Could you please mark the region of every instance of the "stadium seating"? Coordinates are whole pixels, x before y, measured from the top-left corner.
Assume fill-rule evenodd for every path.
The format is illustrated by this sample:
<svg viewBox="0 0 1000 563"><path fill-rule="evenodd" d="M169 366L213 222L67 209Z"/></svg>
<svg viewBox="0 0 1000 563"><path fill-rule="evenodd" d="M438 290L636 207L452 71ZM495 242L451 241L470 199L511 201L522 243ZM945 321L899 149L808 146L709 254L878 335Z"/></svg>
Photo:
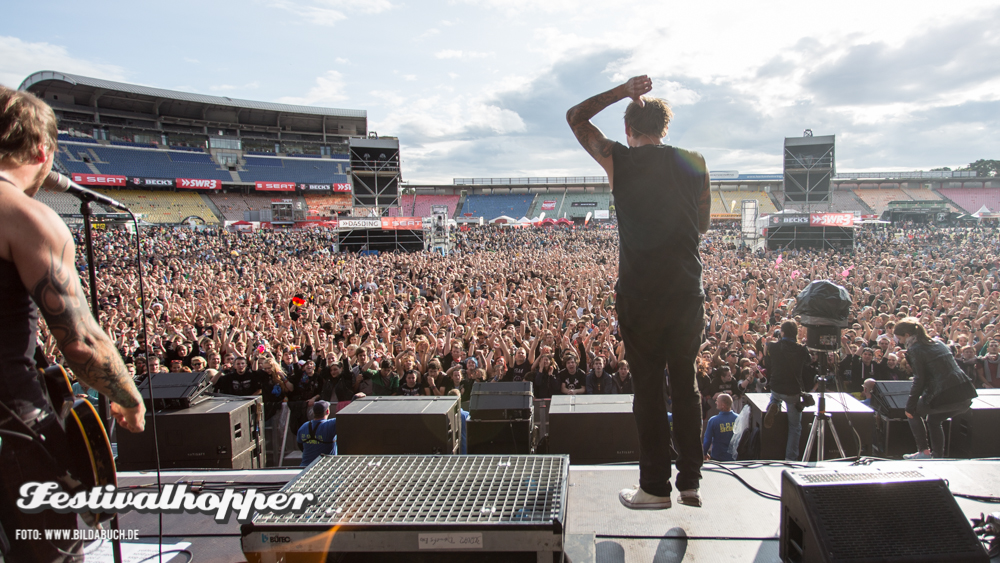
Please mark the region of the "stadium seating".
<svg viewBox="0 0 1000 563"><path fill-rule="evenodd" d="M164 223L171 224L180 223L183 218L194 215L200 217L210 224L218 224L218 219L199 194L195 193L173 192L158 192L139 190L119 190L97 189L97 191L116 199L130 208L134 213L143 215L145 220L152 223Z"/></svg>
<svg viewBox="0 0 1000 563"><path fill-rule="evenodd" d="M318 158L305 160L269 157L257 157L247 156L245 160L245 165L238 172L241 179L248 182L262 181L312 183L348 183L347 169L350 161L346 159L322 159Z"/></svg>
<svg viewBox="0 0 1000 563"><path fill-rule="evenodd" d="M777 210L768 193L758 189L759 190L752 190L726 191L721 193L722 197L726 199L728 203L731 207L734 200L736 205L731 210L732 213L741 213L742 205L742 200L756 200L758 203L758 211L760 214L777 212Z"/></svg>
<svg viewBox="0 0 1000 563"><path fill-rule="evenodd" d="M183 178L232 180L232 175L213 161L211 156L205 153L196 153L100 146L93 146L89 150L100 159L94 163L100 173L104 174L158 178ZM70 148L71 152L76 153L75 148Z"/></svg>
<svg viewBox="0 0 1000 563"><path fill-rule="evenodd" d="M244 212L249 211L265 209L270 209L271 200L271 196L267 195L232 193L215 193L208 196L223 215L223 218L228 221L240 221L244 220Z"/></svg>
<svg viewBox="0 0 1000 563"><path fill-rule="evenodd" d="M534 198L534 194L520 194L484 195L470 194L467 198L462 211L463 216L482 217L487 221L502 216L506 216L516 219L525 216Z"/></svg>
<svg viewBox="0 0 1000 563"><path fill-rule="evenodd" d="M941 188L939 193L959 206L965 211L971 214L977 212L984 204L992 213L1000 212L1000 188Z"/></svg>
<svg viewBox="0 0 1000 563"><path fill-rule="evenodd" d="M588 213L592 213L597 210L608 210L610 205L610 193L567 193L561 207L557 206L558 216L554 214L551 217L558 218L565 216L566 218L585 217ZM573 203L593 203L597 203L597 206L573 206Z"/></svg>
<svg viewBox="0 0 1000 563"><path fill-rule="evenodd" d="M346 207L351 207L353 196L348 193L339 193L337 194L305 194L304 197L307 207L310 211L309 215L317 215L325 217L329 216L338 210L342 211ZM398 214L388 213L388 216L401 216ZM397 211L394 207L391 211Z"/></svg>
<svg viewBox="0 0 1000 563"><path fill-rule="evenodd" d="M710 215L726 214L730 213L728 207L728 203L724 201L720 191L712 189L711 192L712 197ZM730 194L735 192L726 192Z"/></svg>
<svg viewBox="0 0 1000 563"><path fill-rule="evenodd" d="M895 201L912 201L912 198L900 188L884 188L872 189L860 188L852 191L860 197L862 201L872 209L874 213L880 215L887 209L890 202Z"/></svg>
<svg viewBox="0 0 1000 563"><path fill-rule="evenodd" d="M71 142L84 143L97 144L97 141L95 139L88 137L79 137L67 134L60 133L57 137L59 142Z"/></svg>
<svg viewBox="0 0 1000 563"><path fill-rule="evenodd" d="M946 201L938 194L932 190L923 187L911 188L902 188L902 191L908 195L913 199L919 201L940 201L953 211L959 211L960 209L955 205Z"/></svg>
<svg viewBox="0 0 1000 563"><path fill-rule="evenodd" d="M72 195L65 193L53 192L43 189L36 194L35 199L44 203L61 215L68 214L79 214L81 211L81 201ZM92 207L95 212L102 212L105 210Z"/></svg>
<svg viewBox="0 0 1000 563"><path fill-rule="evenodd" d="M428 217L432 215L432 206L437 205L446 205L448 208L448 218L453 217L460 199L459 195L430 195L418 194L412 195L404 194L400 196L400 207L391 209L389 216L418 217Z"/></svg>
<svg viewBox="0 0 1000 563"><path fill-rule="evenodd" d="M832 201L832 208L834 212L857 212L863 214L868 214L872 213L872 209L851 190L835 190L831 191Z"/></svg>

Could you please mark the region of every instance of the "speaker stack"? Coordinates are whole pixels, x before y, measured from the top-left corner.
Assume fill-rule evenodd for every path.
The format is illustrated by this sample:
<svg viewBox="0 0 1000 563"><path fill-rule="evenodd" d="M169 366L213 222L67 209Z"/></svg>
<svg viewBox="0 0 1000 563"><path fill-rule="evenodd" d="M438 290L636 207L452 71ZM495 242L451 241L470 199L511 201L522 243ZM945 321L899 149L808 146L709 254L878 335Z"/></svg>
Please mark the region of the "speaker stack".
<svg viewBox="0 0 1000 563"><path fill-rule="evenodd" d="M826 407L847 456L857 455L860 436L861 455L870 455L875 417L872 409L866 406L849 394L845 393L826 393ZM758 428L760 435L760 450L758 459L769 460L783 460L785 453L788 427L786 410L783 402L780 411L776 414L773 426L769 429L763 427L763 418L770 400L770 393L750 393L745 396L751 409L751 429ZM810 426L814 419L817 405L803 409L801 420L800 455L804 452ZM833 438L828 435L825 441L824 459L839 459L840 455ZM818 402L818 394L812 395Z"/></svg>
<svg viewBox="0 0 1000 563"><path fill-rule="evenodd" d="M470 401L467 444L469 454L534 454L537 434L534 422L534 412L532 382L524 382L500 382L494 383L476 382L473 387Z"/></svg>
<svg viewBox="0 0 1000 563"><path fill-rule="evenodd" d="M875 429L873 436L872 451L873 455L886 458L900 458L905 454L916 452L916 445L905 414L905 408L913 381L904 381L877 381L873 390L871 405L876 412Z"/></svg>
<svg viewBox="0 0 1000 563"><path fill-rule="evenodd" d="M617 395L560 395L552 397L548 415L549 435L549 454L569 454L572 464L596 464L639 461L639 444L637 427L632 410L633 394Z"/></svg>
<svg viewBox="0 0 1000 563"><path fill-rule="evenodd" d="M353 401L337 413L337 437L338 455L378 455L423 454L454 455L460 453L461 421L458 398L453 396L377 396Z"/></svg>

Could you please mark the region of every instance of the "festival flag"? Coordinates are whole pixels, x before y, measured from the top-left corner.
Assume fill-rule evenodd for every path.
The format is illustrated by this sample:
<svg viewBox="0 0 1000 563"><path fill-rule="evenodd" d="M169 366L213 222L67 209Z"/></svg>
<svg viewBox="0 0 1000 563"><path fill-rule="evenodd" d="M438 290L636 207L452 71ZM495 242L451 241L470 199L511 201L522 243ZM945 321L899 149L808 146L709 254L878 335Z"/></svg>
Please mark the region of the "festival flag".
<svg viewBox="0 0 1000 563"><path fill-rule="evenodd" d="M291 301L294 305L298 306L302 306L305 304L305 300L303 298L297 297L293 297Z"/></svg>

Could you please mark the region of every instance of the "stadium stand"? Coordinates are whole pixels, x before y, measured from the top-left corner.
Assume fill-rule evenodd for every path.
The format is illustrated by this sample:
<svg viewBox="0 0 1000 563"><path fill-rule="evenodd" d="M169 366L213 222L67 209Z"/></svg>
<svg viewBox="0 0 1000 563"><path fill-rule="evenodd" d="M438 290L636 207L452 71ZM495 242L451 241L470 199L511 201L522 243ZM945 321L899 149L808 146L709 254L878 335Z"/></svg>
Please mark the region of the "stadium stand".
<svg viewBox="0 0 1000 563"><path fill-rule="evenodd" d="M138 190L117 190L97 189L97 191L116 199L130 208L134 213L143 215L145 220L152 223L161 223L174 224L179 223L186 217L194 215L200 217L210 224L218 224L218 219L197 193L161 192Z"/></svg>
<svg viewBox="0 0 1000 563"><path fill-rule="evenodd" d="M900 188L880 188L874 189L858 188L853 191L866 205L872 209L874 213L880 215L888 208L888 204L893 201L910 201L913 199Z"/></svg>
<svg viewBox="0 0 1000 563"><path fill-rule="evenodd" d="M60 215L77 214L81 213L81 201L72 195L66 193L54 192L43 189L36 194L35 199L47 205ZM92 210L96 213L103 213L107 212L116 213L120 212L116 210L110 210L99 205L94 204Z"/></svg>
<svg viewBox="0 0 1000 563"><path fill-rule="evenodd" d="M945 204L953 211L959 211L958 206L946 201L937 193L930 189L922 187L909 188L901 188L903 192L910 196L913 200L922 201L939 201Z"/></svg>
<svg viewBox="0 0 1000 563"><path fill-rule="evenodd" d="M941 188L938 193L960 207L965 211L971 214L977 212L984 204L992 213L1000 212L1000 188Z"/></svg>
<svg viewBox="0 0 1000 563"><path fill-rule="evenodd" d="M428 217L432 215L432 206L437 205L446 205L448 208L448 217L453 217L460 199L459 195L404 194L400 196L400 207L391 209L389 216L418 217Z"/></svg>
<svg viewBox="0 0 1000 563"><path fill-rule="evenodd" d="M351 207L353 198L351 194L347 193L341 194L305 194L304 197L307 209L310 210L309 215L314 215L313 210L319 215L324 217L331 216L334 212L347 210ZM387 216L399 216L391 213ZM396 211L394 207L391 211Z"/></svg>
<svg viewBox="0 0 1000 563"><path fill-rule="evenodd" d="M756 190L750 190L728 191L721 192L722 197L726 199L726 204L732 207L730 212L733 213L741 213L742 205L742 200L757 200L759 213L775 213L777 209L769 194L759 189ZM731 205L735 200L735 208Z"/></svg>
<svg viewBox="0 0 1000 563"><path fill-rule="evenodd" d="M243 167L239 169L238 173L241 179L248 182L259 181L314 183L348 183L347 168L350 160L342 159L313 159L303 160L284 158L247 156Z"/></svg>
<svg viewBox="0 0 1000 563"><path fill-rule="evenodd" d="M556 213L561 209L566 194L565 190L557 192L539 193L533 209L529 208L530 218L537 218L544 212L547 217L556 217ZM545 201L555 201L554 208L549 210L542 209L543 205Z"/></svg>
<svg viewBox="0 0 1000 563"><path fill-rule="evenodd" d="M265 209L270 209L271 200L271 196L267 195L232 193L215 193L208 196L223 215L224 220L231 221L239 221L244 220L244 212Z"/></svg>
<svg viewBox="0 0 1000 563"><path fill-rule="evenodd" d="M831 192L832 198L832 207L834 212L856 212L864 214L868 214L872 213L872 209L851 190L838 190L836 189Z"/></svg>
<svg viewBox="0 0 1000 563"><path fill-rule="evenodd" d="M99 172L103 174L157 178L185 178L231 180L231 176L227 170L222 170L208 154L101 146L88 147L86 151L78 150L80 146L67 144L67 150L71 155L90 154L97 158L91 158ZM73 163L67 164L68 159L61 159L63 164L72 169ZM87 173L92 170L73 170Z"/></svg>
<svg viewBox="0 0 1000 563"><path fill-rule="evenodd" d="M484 195L470 194L467 198L462 211L462 215L473 217L482 217L486 220L491 220L501 216L507 216L518 219L526 214L534 198L534 194L517 194L513 195L505 194Z"/></svg>
<svg viewBox="0 0 1000 563"><path fill-rule="evenodd" d="M575 217L585 217L588 212L592 212L598 210L608 210L610 205L610 193L567 193L561 205L561 209L558 213L558 217L574 218ZM573 206L573 203L596 203L596 206Z"/></svg>
<svg viewBox="0 0 1000 563"><path fill-rule="evenodd" d="M721 214L729 214L728 203L724 202L723 198L720 191L713 189L711 192L712 198L710 214L714 215Z"/></svg>

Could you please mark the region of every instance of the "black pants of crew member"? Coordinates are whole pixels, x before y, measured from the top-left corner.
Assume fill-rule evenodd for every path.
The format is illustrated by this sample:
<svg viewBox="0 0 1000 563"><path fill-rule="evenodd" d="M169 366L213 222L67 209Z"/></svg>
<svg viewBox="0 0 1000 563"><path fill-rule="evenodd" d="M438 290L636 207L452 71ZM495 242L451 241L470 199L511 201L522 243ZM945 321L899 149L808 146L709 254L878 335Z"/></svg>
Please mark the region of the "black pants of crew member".
<svg viewBox="0 0 1000 563"><path fill-rule="evenodd" d="M697 489L701 478L702 454L702 417L700 397L696 381L696 360L704 329L704 298L700 296L659 296L654 300L642 300L619 295L616 303L621 333L634 384L633 410L637 425L640 449L640 487L650 495L669 496L671 491L671 438L667 407L668 395L664 367L668 367L673 411L673 436L678 451L676 487L680 490Z"/></svg>
<svg viewBox="0 0 1000 563"><path fill-rule="evenodd" d="M20 485L29 482L41 482L54 480L55 474L51 462L32 444L15 437L3 436L0 448L0 523L12 549L5 557L6 563L82 561L82 545L81 541L61 540L31 539L17 539L17 530L30 531L37 530L44 535L44 530L71 530L77 528L77 515L73 513L60 514L48 509L33 515L23 512L14 504L18 501Z"/></svg>
<svg viewBox="0 0 1000 563"><path fill-rule="evenodd" d="M944 438L943 422L949 418L962 414L969 410L971 403L971 399L937 407L929 407L923 401L919 402L913 417L908 420L911 431L915 440L919 452L928 449L928 432L930 437L930 448L935 459L944 457Z"/></svg>

